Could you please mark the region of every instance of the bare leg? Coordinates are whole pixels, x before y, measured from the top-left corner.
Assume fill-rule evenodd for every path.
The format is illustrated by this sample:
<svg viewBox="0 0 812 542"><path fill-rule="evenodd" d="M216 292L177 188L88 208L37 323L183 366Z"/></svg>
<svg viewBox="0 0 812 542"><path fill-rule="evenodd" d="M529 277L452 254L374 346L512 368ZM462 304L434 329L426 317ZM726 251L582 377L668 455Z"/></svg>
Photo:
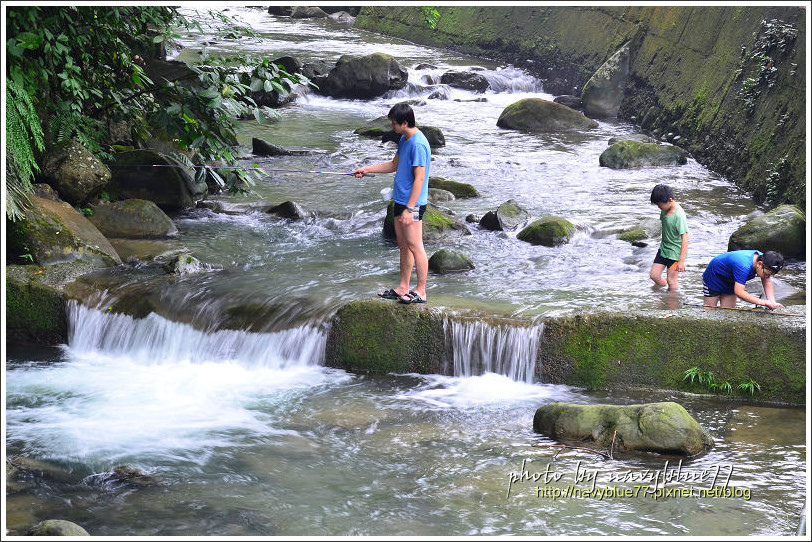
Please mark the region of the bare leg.
<svg viewBox="0 0 812 542"><path fill-rule="evenodd" d="M727 308L735 308L737 300L737 296L733 294L720 294L720 306Z"/></svg>
<svg viewBox="0 0 812 542"><path fill-rule="evenodd" d="M665 286L668 284L666 280L662 278L662 274L666 267L663 264L653 263L650 272L650 279L656 284L660 286Z"/></svg>
<svg viewBox="0 0 812 542"><path fill-rule="evenodd" d="M418 294L424 299L426 299L426 286L428 270L428 262L422 239L422 221L416 221L408 226L404 226L396 220L396 234L398 238L398 243L401 250L401 286L404 282L404 274L408 292L408 286L411 275L412 264L416 267L417 277L417 285L414 290Z"/></svg>
<svg viewBox="0 0 812 542"><path fill-rule="evenodd" d="M715 296L711 297L704 297L704 305L702 306L709 308L715 308L719 302L719 296Z"/></svg>
<svg viewBox="0 0 812 542"><path fill-rule="evenodd" d="M410 291L410 283L412 270L414 263L414 258L409 248L406 229L395 216L395 230L397 242L400 252L400 260L399 264L400 270L400 281L398 286L394 291L402 296Z"/></svg>
<svg viewBox="0 0 812 542"><path fill-rule="evenodd" d="M666 273L667 279L668 289L675 291L679 289L678 282L679 273L676 269L672 269L668 268Z"/></svg>

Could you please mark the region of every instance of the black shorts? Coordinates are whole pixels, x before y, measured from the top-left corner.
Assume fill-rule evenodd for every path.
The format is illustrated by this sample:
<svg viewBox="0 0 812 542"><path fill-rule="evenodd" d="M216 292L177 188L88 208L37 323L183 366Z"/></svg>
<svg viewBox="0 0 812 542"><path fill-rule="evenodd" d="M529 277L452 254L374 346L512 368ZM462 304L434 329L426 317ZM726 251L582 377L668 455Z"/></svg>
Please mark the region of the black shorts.
<svg viewBox="0 0 812 542"><path fill-rule="evenodd" d="M676 266L677 260L674 260L662 257L659 248L653 261L653 263L658 264L664 265L668 269L676 270Z"/></svg>
<svg viewBox="0 0 812 542"><path fill-rule="evenodd" d="M399 204L394 202L394 216L397 217L401 215L406 209L406 205ZM426 209L427 205L423 205L418 207L419 212L419 216L416 220L422 220L424 214Z"/></svg>

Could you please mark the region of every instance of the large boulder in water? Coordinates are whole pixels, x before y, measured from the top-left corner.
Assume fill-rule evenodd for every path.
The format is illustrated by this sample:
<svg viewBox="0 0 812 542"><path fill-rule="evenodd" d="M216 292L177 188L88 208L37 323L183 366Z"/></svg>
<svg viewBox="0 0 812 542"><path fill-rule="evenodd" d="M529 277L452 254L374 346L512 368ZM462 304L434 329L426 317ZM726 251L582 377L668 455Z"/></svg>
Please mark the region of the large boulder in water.
<svg viewBox="0 0 812 542"><path fill-rule="evenodd" d="M754 218L736 230L729 238L728 251L744 249L752 249L764 252L772 250L781 253L785 258L804 259L806 254L806 234L805 213L795 205L784 204L774 209L765 214Z"/></svg>
<svg viewBox="0 0 812 542"><path fill-rule="evenodd" d="M295 19L316 18L323 18L329 16L325 11L318 7L300 6L296 6L291 9L290 17Z"/></svg>
<svg viewBox="0 0 812 542"><path fill-rule="evenodd" d="M177 228L171 218L164 213L154 202L137 199L130 199L114 202L102 201L90 207L93 213L88 219L107 237L120 238L160 238L176 236L178 232Z"/></svg>
<svg viewBox="0 0 812 542"><path fill-rule="evenodd" d="M479 193L473 185L456 181L450 180L440 177L429 177L429 189L434 188L446 190L452 193L455 198L468 198L479 197Z"/></svg>
<svg viewBox="0 0 812 542"><path fill-rule="evenodd" d="M677 146L648 143L632 140L621 140L607 148L599 157L600 166L615 169L624 169L646 167L653 167L673 165L683 165L687 163L687 153Z"/></svg>
<svg viewBox="0 0 812 542"><path fill-rule="evenodd" d="M80 205L87 202L100 193L111 179L111 171L88 150L74 139L58 144L47 150L43 158L41 172L39 180L49 185L57 191L62 199L73 205Z"/></svg>
<svg viewBox="0 0 812 542"><path fill-rule="evenodd" d="M396 133L391 126L391 122L386 115L369 121L363 126L356 128L353 133L365 137L376 138L380 138L381 142L399 142L401 135ZM445 146L445 140L443 132L438 127L427 126L416 124L429 143L430 147L435 148Z"/></svg>
<svg viewBox="0 0 812 542"><path fill-rule="evenodd" d="M433 254L428 261L429 270L439 274L468 271L475 267L469 258L463 254L452 250L441 249Z"/></svg>
<svg viewBox="0 0 812 542"><path fill-rule="evenodd" d="M612 446L613 450L651 452L692 456L702 453L714 446L712 438L681 405L673 402L661 402L638 405L587 405L563 403L553 403L540 407L534 415L533 430L555 440L574 442L590 441L607 448Z"/></svg>
<svg viewBox="0 0 812 542"><path fill-rule="evenodd" d="M383 53L374 53L363 57L344 55L340 57L335 66L324 80L320 82L320 90L324 95L339 98L362 99L371 99L382 95L390 90L396 90L405 87L408 79L408 71L400 65L396 59L390 55Z"/></svg>
<svg viewBox="0 0 812 542"><path fill-rule="evenodd" d="M142 199L152 201L164 210L173 211L193 207L208 194L208 187L204 179L198 179L193 168L170 156L150 149L141 149L117 153L110 167L112 176L108 191L116 199Z"/></svg>
<svg viewBox="0 0 812 542"><path fill-rule="evenodd" d="M568 242L575 230L574 224L561 217L551 216L546 216L535 221L520 231L517 235L517 239L527 242L534 245L555 246Z"/></svg>
<svg viewBox="0 0 812 542"><path fill-rule="evenodd" d="M28 536L90 536L90 534L82 527L72 522L66 520L50 519L38 523L29 529Z"/></svg>
<svg viewBox="0 0 812 542"><path fill-rule="evenodd" d="M484 93L489 87L489 82L483 75L469 71L449 71L441 75L439 83L448 85L452 87L473 91L477 93Z"/></svg>
<svg viewBox="0 0 812 542"><path fill-rule="evenodd" d="M617 117L618 112L625 88L629 72L629 47L628 43L623 46L599 68L587 82L582 90L581 98L585 115L596 118Z"/></svg>
<svg viewBox="0 0 812 542"><path fill-rule="evenodd" d="M557 103L539 98L525 98L505 107L497 121L498 127L537 133L553 133L574 132L597 128L597 122L570 108Z"/></svg>
<svg viewBox="0 0 812 542"><path fill-rule="evenodd" d="M28 254L31 262L44 266L60 263L81 260L99 267L115 266L121 264L121 259L109 242L96 227L83 215L66 202L49 200L33 195L29 195L30 209L26 211L23 219L9 223L9 252L16 254Z"/></svg>
<svg viewBox="0 0 812 542"><path fill-rule="evenodd" d="M510 199L500 205L495 212L490 211L484 215L480 221L480 226L486 229L496 231L503 231L515 229L527 220L529 213L514 200Z"/></svg>

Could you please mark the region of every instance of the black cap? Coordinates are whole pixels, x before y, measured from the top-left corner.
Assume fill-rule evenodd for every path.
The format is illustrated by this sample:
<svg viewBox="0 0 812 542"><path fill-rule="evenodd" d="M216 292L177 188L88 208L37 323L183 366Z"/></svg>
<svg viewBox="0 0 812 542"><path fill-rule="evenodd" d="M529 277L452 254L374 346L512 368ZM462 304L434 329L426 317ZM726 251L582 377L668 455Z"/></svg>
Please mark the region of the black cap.
<svg viewBox="0 0 812 542"><path fill-rule="evenodd" d="M779 253L775 251L766 251L761 258L763 263L764 267L768 268L774 274L778 273L784 266L784 260L783 256Z"/></svg>

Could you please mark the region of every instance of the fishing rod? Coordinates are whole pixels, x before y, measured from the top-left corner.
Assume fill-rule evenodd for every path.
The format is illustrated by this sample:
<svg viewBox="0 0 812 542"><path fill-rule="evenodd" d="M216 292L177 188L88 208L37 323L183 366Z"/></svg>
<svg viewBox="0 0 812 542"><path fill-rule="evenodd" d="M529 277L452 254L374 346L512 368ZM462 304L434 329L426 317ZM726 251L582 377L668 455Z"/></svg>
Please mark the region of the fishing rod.
<svg viewBox="0 0 812 542"><path fill-rule="evenodd" d="M166 164L151 164L152 167L188 168L189 167L203 167L213 169L254 169L272 172L297 173L324 174L330 174L348 176L356 176L351 172L344 172L320 170L286 169L261 167L257 165L249 166L189 166ZM374 177L374 174L364 174L363 177ZM134 167L138 165L131 165Z"/></svg>
<svg viewBox="0 0 812 542"><path fill-rule="evenodd" d="M800 314L779 312L765 308L761 309L755 308L750 309L746 308L715 306L711 307L703 305L697 304L683 303L683 307L692 307L714 309L721 309L755 313L769 314L783 316L805 317L805 314Z"/></svg>

